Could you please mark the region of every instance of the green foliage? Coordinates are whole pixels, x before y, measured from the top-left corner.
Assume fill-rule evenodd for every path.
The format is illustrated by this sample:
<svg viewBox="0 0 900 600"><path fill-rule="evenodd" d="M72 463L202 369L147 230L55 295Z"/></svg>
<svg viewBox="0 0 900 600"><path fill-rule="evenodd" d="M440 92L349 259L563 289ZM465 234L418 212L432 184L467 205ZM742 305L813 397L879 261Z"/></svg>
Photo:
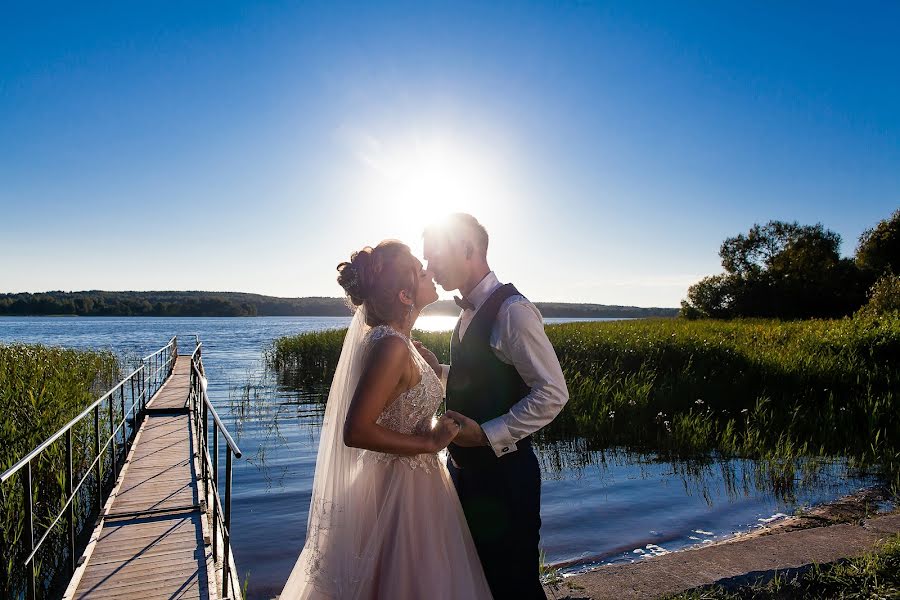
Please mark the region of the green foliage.
<svg viewBox="0 0 900 600"><path fill-rule="evenodd" d="M900 536L894 536L876 549L861 556L831 564L819 565L794 577L777 576L764 585L748 585L731 591L719 586L696 589L669 597L669 600L780 600L784 599L815 600L822 598L865 599L900 597Z"/></svg>
<svg viewBox="0 0 900 600"><path fill-rule="evenodd" d="M564 579L559 569L547 563L544 550L540 548L539 555L539 578L542 584L555 592L559 591Z"/></svg>
<svg viewBox="0 0 900 600"><path fill-rule="evenodd" d="M108 352L94 352L29 345L0 346L0 471L4 471L68 422L118 379L119 369L116 357ZM25 574L21 567L30 549L25 549L24 494L21 471L0 486L0 539L5 540L0 549L0 596L14 599L23 588ZM65 497L65 440L63 436L32 462L32 487L34 491L35 541L42 535L63 506ZM61 564L64 546L60 524L55 535L51 536L38 556L40 568L38 581L50 582ZM77 476L85 472L86 466L93 457L93 421L89 419L73 431L73 463ZM76 527L88 519L91 511L90 494L84 493L76 503Z"/></svg>
<svg viewBox="0 0 900 600"><path fill-rule="evenodd" d="M865 302L864 292L871 278L860 270L853 261L839 257L840 236L819 224L812 226L771 220L763 226L755 225L746 233L724 240L719 253L725 273L705 278L688 289L688 297L682 304L682 315L692 319L705 317L716 318L751 317L792 319L803 318L831 318L849 315Z"/></svg>
<svg viewBox="0 0 900 600"><path fill-rule="evenodd" d="M859 311L861 315L876 316L900 312L900 275L895 275L888 271L880 277L872 287L869 292L869 301Z"/></svg>
<svg viewBox="0 0 900 600"><path fill-rule="evenodd" d="M300 383L306 381L330 381L340 356L346 329L332 329L302 333L298 335L278 338L265 353L266 362L278 372L279 378L288 383Z"/></svg>
<svg viewBox="0 0 900 600"><path fill-rule="evenodd" d="M833 263L839 259L840 236L836 233L825 229L820 223L813 226L802 226L795 222L770 221L764 226L754 225L746 235L742 234L724 241L719 251L723 267L727 273L746 278L770 270L786 272L807 270L822 264Z"/></svg>
<svg viewBox="0 0 900 600"><path fill-rule="evenodd" d="M320 331L308 332L293 336L288 336L277 339L265 353L266 364L277 371L280 383L299 385L305 383L320 382L330 382L339 360L346 329L332 329ZM441 362L449 363L449 332L426 332L414 329L413 338L420 341L433 351Z"/></svg>
<svg viewBox="0 0 900 600"><path fill-rule="evenodd" d="M890 217L879 222L874 228L868 229L860 236L856 252L856 261L860 268L870 271L878 275L888 272L900 275L900 209L896 209Z"/></svg>
<svg viewBox="0 0 900 600"><path fill-rule="evenodd" d="M765 321L679 321L657 320L604 323L576 323L546 327L565 372L571 396L570 404L548 433L558 429L596 440L601 445L667 447L682 451L720 450L755 457L784 443L785 439L836 454L852 449L861 454L879 429L896 444L900 439L900 420L895 416L898 376L894 367L900 359L900 318L880 319L860 318L835 321L779 322Z"/></svg>

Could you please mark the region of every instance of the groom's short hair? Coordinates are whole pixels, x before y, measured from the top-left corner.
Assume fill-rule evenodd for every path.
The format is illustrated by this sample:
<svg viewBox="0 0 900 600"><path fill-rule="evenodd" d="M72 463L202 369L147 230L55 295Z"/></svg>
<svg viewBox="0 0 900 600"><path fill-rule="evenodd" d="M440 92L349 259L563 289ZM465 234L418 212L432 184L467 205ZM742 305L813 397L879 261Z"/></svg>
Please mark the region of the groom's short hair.
<svg viewBox="0 0 900 600"><path fill-rule="evenodd" d="M482 258L486 258L489 241L489 237L486 228L472 215L460 212L449 214L441 220L427 227L424 232L423 237L429 237L440 236L455 243L461 240L470 240L474 245Z"/></svg>

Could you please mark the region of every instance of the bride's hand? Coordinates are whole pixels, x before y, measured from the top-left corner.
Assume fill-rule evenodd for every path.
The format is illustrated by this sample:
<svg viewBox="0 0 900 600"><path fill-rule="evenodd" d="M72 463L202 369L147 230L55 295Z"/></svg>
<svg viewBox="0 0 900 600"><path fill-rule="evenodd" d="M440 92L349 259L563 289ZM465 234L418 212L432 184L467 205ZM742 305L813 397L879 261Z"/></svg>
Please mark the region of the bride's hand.
<svg viewBox="0 0 900 600"><path fill-rule="evenodd" d="M433 452L437 452L448 446L451 441L460 433L460 426L459 422L445 415L440 418L435 426L431 431L429 435L433 450Z"/></svg>
<svg viewBox="0 0 900 600"><path fill-rule="evenodd" d="M440 364L435 354L427 348L419 341L414 340L413 345L426 362L435 372L439 377L441 374Z"/></svg>

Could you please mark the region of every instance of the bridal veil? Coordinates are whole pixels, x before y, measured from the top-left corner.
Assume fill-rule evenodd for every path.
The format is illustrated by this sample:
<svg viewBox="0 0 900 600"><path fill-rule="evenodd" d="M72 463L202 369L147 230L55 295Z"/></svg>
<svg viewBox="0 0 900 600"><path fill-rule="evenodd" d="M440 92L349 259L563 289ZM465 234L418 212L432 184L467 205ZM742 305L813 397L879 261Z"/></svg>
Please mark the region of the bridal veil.
<svg viewBox="0 0 900 600"><path fill-rule="evenodd" d="M360 561L366 560L364 556L355 556L361 532L358 525L369 521L361 518L365 509L354 501L354 489L361 464L358 460L361 451L343 444L343 429L349 405L362 372L364 353L363 343L370 328L366 323L365 308L360 306L356 311L346 335L329 394L320 436L308 521L306 542L280 597L284 600L319 597L348 597L361 569Z"/></svg>

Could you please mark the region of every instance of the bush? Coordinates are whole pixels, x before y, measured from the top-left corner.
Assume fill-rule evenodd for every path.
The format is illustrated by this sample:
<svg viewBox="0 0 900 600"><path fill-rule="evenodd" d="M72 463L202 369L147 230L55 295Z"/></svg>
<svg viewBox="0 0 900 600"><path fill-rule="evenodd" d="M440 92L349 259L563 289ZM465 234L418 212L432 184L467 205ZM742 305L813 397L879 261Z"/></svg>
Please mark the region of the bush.
<svg viewBox="0 0 900 600"><path fill-rule="evenodd" d="M900 311L900 276L888 272L880 277L872 287L869 292L869 301L860 310L860 314L873 316L884 315Z"/></svg>

